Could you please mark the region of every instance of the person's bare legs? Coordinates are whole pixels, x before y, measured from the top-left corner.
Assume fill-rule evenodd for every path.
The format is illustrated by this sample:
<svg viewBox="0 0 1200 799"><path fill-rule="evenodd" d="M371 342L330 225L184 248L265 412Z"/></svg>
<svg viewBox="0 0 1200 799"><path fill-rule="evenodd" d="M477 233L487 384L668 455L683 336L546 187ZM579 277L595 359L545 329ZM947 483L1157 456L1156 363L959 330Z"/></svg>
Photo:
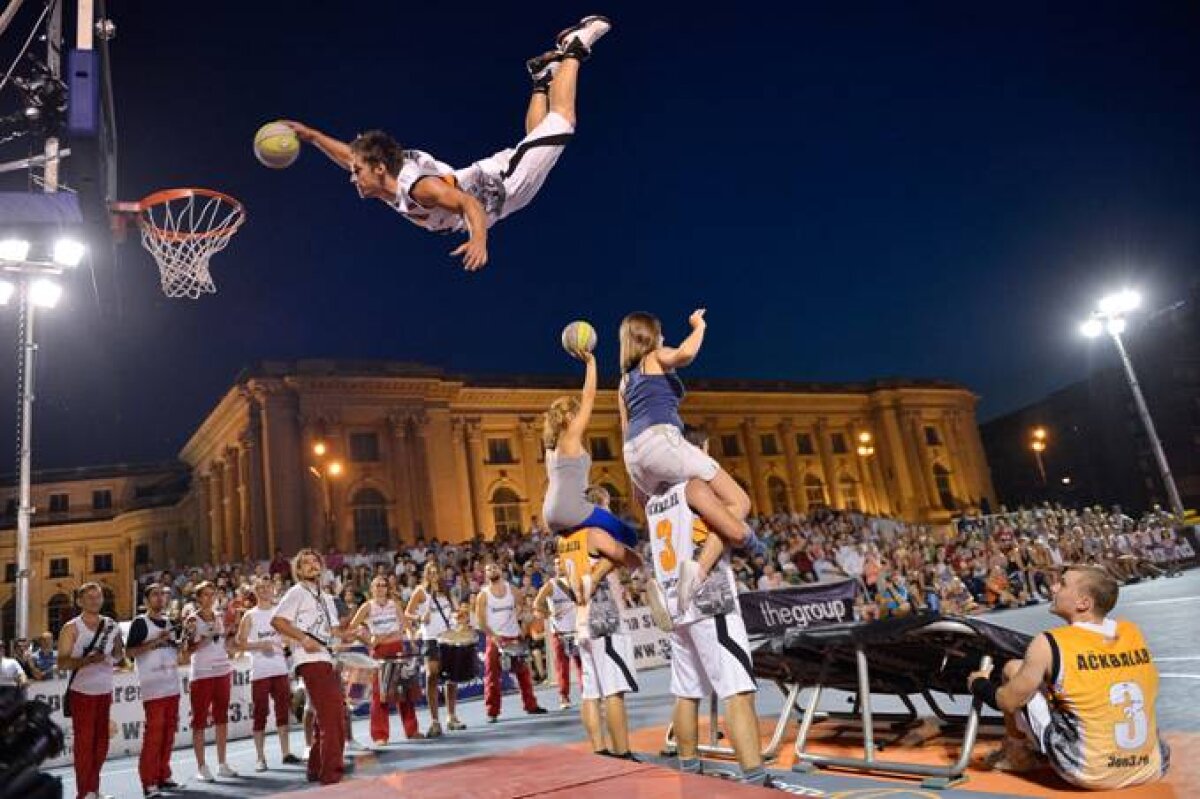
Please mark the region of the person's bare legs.
<svg viewBox="0 0 1200 799"><path fill-rule="evenodd" d="M562 59L551 83L548 94L548 102L549 110L556 113L565 118L573 128L576 124L576 95L579 65L579 59L569 56Z"/></svg>
<svg viewBox="0 0 1200 799"><path fill-rule="evenodd" d="M426 658L425 662L426 670L426 691L427 703L431 719L431 724L439 724L439 703L438 686L440 671L440 661ZM448 710L450 719L454 718L453 710Z"/></svg>
<svg viewBox="0 0 1200 799"><path fill-rule="evenodd" d="M604 733L601 723L600 701L596 699L587 699L582 701L581 710L581 719L590 741L593 752L601 752L606 751Z"/></svg>
<svg viewBox="0 0 1200 799"><path fill-rule="evenodd" d="M719 469L717 475L709 482L713 491L735 517L744 522L749 515L751 508L751 499L745 490L723 469Z"/></svg>
<svg viewBox="0 0 1200 799"><path fill-rule="evenodd" d="M227 764L226 755L228 736L228 728L227 724L217 724L215 727L215 738L218 757L218 763L221 767Z"/></svg>
<svg viewBox="0 0 1200 799"><path fill-rule="evenodd" d="M749 529L744 519L739 517L725 504L714 490L713 486L724 472L720 472L711 484L699 479L689 480L686 487L686 496L689 506L705 520L711 530L731 546L739 546L745 542L749 533Z"/></svg>
<svg viewBox="0 0 1200 799"><path fill-rule="evenodd" d="M610 752L617 755L629 754L628 727L626 709L623 694L618 694L605 698L604 703L607 728L612 745Z"/></svg>
<svg viewBox="0 0 1200 799"><path fill-rule="evenodd" d="M445 684L447 712L449 722L458 723L459 721L456 714L457 694L457 684L448 680Z"/></svg>
<svg viewBox="0 0 1200 799"><path fill-rule="evenodd" d="M758 719L755 704L756 692L748 691L729 697L726 701L726 726L733 747L743 772L761 768L763 763L761 749L761 742Z"/></svg>
<svg viewBox="0 0 1200 799"><path fill-rule="evenodd" d="M689 760L695 762L698 769L698 731L699 699L678 697L676 701L673 716L673 730L677 751L677 755L682 765Z"/></svg>
<svg viewBox="0 0 1200 799"><path fill-rule="evenodd" d="M525 118L525 132L527 136L545 117L550 109L548 97L546 91L539 91L535 90L532 94L529 101Z"/></svg>

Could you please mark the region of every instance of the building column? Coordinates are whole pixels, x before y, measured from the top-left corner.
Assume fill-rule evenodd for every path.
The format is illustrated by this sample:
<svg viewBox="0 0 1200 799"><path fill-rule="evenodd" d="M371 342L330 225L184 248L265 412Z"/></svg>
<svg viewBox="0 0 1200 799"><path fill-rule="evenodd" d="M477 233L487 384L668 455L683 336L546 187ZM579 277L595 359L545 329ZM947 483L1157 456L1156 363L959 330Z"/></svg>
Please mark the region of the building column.
<svg viewBox="0 0 1200 799"><path fill-rule="evenodd" d="M456 499L460 513L457 524L462 534L457 540L469 540L474 534L474 522L475 512L469 475L470 471L468 464L466 422L460 417L452 418L452 447L455 457L455 472L459 477L454 483Z"/></svg>
<svg viewBox="0 0 1200 799"><path fill-rule="evenodd" d="M815 425L813 434L815 438L823 473L827 499L830 506L836 508L841 508L843 504L835 466L828 438L829 434L829 427L826 417L819 417Z"/></svg>
<svg viewBox="0 0 1200 799"><path fill-rule="evenodd" d="M903 413L904 427L910 437L910 445L915 457L920 478L918 485L923 489L924 495L923 509L927 514L942 510L940 497L932 470L932 464L927 447L924 440L921 415L919 411L908 410Z"/></svg>
<svg viewBox="0 0 1200 799"><path fill-rule="evenodd" d="M400 412L392 412L387 417L392 465L396 516L396 523L403 541L410 543L415 539L413 479L411 469L408 440L408 416Z"/></svg>
<svg viewBox="0 0 1200 799"><path fill-rule="evenodd" d="M225 519L225 550L231 562L240 560L242 556L241 547L241 515L240 511L241 495L238 451L231 447L225 450L223 476L224 483L223 492Z"/></svg>
<svg viewBox="0 0 1200 799"><path fill-rule="evenodd" d="M800 472L799 463L795 449L795 425L791 419L786 419L778 425L778 432L784 452L789 490L789 501L793 512L799 512L801 508L801 498L803 494L802 477Z"/></svg>
<svg viewBox="0 0 1200 799"><path fill-rule="evenodd" d="M524 481L526 486L526 495L529 508L528 518L524 520L526 529L532 529L532 517L536 516L544 528L545 520L541 518L544 496L541 487L544 470L539 468L539 455L541 451L541 444L536 417L521 417L518 421L518 428L521 451L520 456L522 464ZM586 450L587 441L584 445Z"/></svg>
<svg viewBox="0 0 1200 799"><path fill-rule="evenodd" d="M869 461L873 460L874 456L860 456L857 451L860 444L858 437L860 429L858 421L852 421L847 427L847 433L855 464L855 469L860 489L860 497L863 512L874 514L878 512L878 503L871 474Z"/></svg>
<svg viewBox="0 0 1200 799"><path fill-rule="evenodd" d="M482 435L479 418L466 420L465 431L468 482L471 500L472 522L476 534L487 534L483 510L488 501L484 494L485 488L482 484L481 466L483 462Z"/></svg>
<svg viewBox="0 0 1200 799"><path fill-rule="evenodd" d="M212 556L214 564L224 563L227 552L227 544L225 527L223 462L219 461L213 461L210 466L210 506L209 511L213 533L212 546Z"/></svg>
<svg viewBox="0 0 1200 799"><path fill-rule="evenodd" d="M877 408L879 431L877 450L881 459L881 467L892 475L892 480L885 479L893 507L901 518L916 520L920 513L920 501L917 485L920 476L914 474L910 448L906 445L899 418L899 413L893 405Z"/></svg>
<svg viewBox="0 0 1200 799"><path fill-rule="evenodd" d="M260 559L273 557L274 549L265 520L264 494L261 456L262 448L259 444L258 437L253 430L247 430L240 439L243 462L243 473L246 501L244 505L243 527L247 543L246 551L254 558Z"/></svg>
<svg viewBox="0 0 1200 799"><path fill-rule="evenodd" d="M196 561L203 559L212 559L216 540L211 512L212 500L211 475L206 473L198 476L197 480L198 492L198 503L200 523L199 539L197 546L192 554ZM181 564L188 562L181 560Z"/></svg>
<svg viewBox="0 0 1200 799"><path fill-rule="evenodd" d="M293 554L313 538L305 511L308 478L302 452L297 399L281 381L256 380L251 387L261 409L263 449L262 455L266 518L269 539L287 554Z"/></svg>
<svg viewBox="0 0 1200 799"><path fill-rule="evenodd" d="M751 481L751 498L759 514L767 514L771 512L771 507L763 473L760 452L760 445L755 418L747 417L740 423L740 428L750 469Z"/></svg>

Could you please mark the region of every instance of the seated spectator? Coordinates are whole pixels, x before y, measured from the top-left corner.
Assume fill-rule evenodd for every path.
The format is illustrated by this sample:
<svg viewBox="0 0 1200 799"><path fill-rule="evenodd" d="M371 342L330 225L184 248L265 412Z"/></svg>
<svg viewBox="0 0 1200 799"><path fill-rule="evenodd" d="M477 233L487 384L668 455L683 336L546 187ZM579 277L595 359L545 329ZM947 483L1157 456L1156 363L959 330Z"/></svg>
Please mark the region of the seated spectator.
<svg viewBox="0 0 1200 799"><path fill-rule="evenodd" d="M894 578L889 572L881 572L877 586L876 601L879 611L880 618L886 618L906 616L913 612L913 608L907 588L904 584L901 575Z"/></svg>
<svg viewBox="0 0 1200 799"><path fill-rule="evenodd" d="M34 680L50 680L56 676L57 654L53 635L47 630L39 638L36 646L32 654L32 661L34 669Z"/></svg>
<svg viewBox="0 0 1200 799"><path fill-rule="evenodd" d="M15 659L7 656L6 648L4 642L0 640L0 686L21 687L27 684L29 678L19 662Z"/></svg>
<svg viewBox="0 0 1200 799"><path fill-rule="evenodd" d="M757 589L761 591L768 590L774 590L788 587L782 575L772 562L766 562L763 568L763 573L757 582Z"/></svg>

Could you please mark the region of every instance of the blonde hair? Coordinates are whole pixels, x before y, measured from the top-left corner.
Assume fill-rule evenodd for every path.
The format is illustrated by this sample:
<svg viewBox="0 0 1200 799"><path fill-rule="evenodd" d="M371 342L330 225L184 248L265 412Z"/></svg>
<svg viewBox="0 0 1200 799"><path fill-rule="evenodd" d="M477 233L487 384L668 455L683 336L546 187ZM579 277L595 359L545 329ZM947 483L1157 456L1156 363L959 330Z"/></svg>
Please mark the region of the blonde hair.
<svg viewBox="0 0 1200 799"><path fill-rule="evenodd" d="M660 321L651 314L643 312L635 312L627 315L622 321L619 331L620 353L620 364L622 375L639 366L646 355L661 347L662 329Z"/></svg>
<svg viewBox="0 0 1200 799"><path fill-rule="evenodd" d="M545 450L552 450L556 448L560 436L569 423L571 417L578 413L580 406L578 398L571 396L564 396L556 399L552 402L549 409L544 415L542 441Z"/></svg>
<svg viewBox="0 0 1200 799"><path fill-rule="evenodd" d="M585 499L591 503L607 509L611 501L611 496L608 490L601 485L597 484L593 484L588 486L585 492Z"/></svg>

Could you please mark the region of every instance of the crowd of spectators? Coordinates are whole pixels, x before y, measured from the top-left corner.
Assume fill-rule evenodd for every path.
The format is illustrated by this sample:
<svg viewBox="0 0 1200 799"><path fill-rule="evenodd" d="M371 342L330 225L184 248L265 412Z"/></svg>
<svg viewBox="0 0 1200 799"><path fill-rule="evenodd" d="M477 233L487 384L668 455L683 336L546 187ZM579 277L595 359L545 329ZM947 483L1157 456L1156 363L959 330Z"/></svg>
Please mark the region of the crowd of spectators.
<svg viewBox="0 0 1200 799"><path fill-rule="evenodd" d="M956 614L970 614L1046 601L1056 568L1066 563L1091 563L1103 567L1122 583L1178 574L1181 562L1196 555L1175 532L1177 521L1158 507L1135 520L1116 507L1071 509L1045 506L986 516L966 515L947 525L922 525L851 511L825 509L753 518L752 524L767 550L760 557L734 553L732 564L740 591L769 590L831 580L854 579L860 587L855 616L867 620L925 610ZM447 591L457 603L470 602L484 585L484 564L495 562L519 594L523 631L534 653L535 677L545 679L545 621L534 611L534 596L553 572L554 542L552 535L538 528L530 532L449 544L433 540L391 550L382 545L347 554L328 548L322 586L336 596L342 619L349 619L369 594L372 579L384 574L396 599L406 604L418 584L424 563L432 559L440 564ZM271 560L150 569L140 576L140 583L162 582L174 588L168 615L182 615L196 585L209 580L218 587L217 606L230 630L253 603L249 579L262 573L272 576L279 596L292 584L289 554L278 550ZM48 679L56 675L54 639L48 631L33 644L19 640L8 659L18 663L27 679ZM644 604L646 574L621 575L629 604Z"/></svg>

